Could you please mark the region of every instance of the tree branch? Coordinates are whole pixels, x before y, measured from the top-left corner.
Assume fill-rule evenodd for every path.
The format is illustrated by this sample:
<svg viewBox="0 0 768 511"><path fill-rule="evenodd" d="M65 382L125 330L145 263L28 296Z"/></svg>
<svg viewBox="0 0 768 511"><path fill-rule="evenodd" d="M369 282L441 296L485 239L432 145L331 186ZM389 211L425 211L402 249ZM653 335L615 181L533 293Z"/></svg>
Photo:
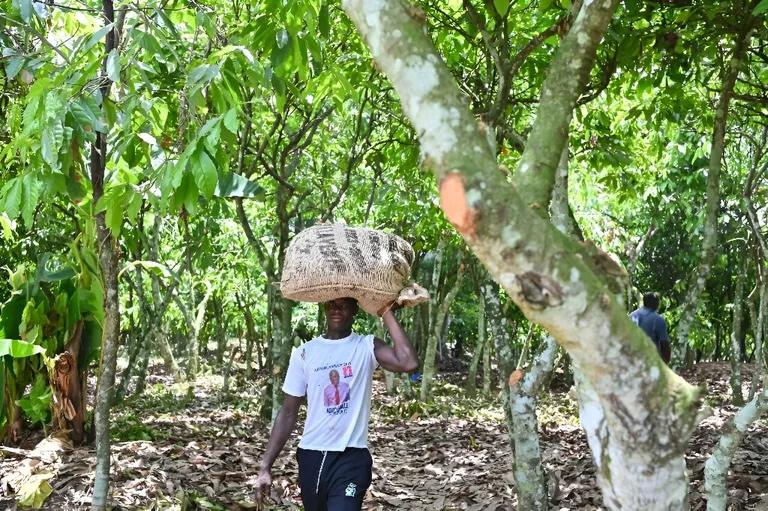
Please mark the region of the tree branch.
<svg viewBox="0 0 768 511"><path fill-rule="evenodd" d="M541 100L535 121L513 180L524 201L542 217L546 217L548 202L554 182L555 172L562 148L565 144L573 110L587 82L596 57L596 50L612 17L617 0L591 2L581 8L569 32L563 39L560 47L551 64L542 88Z"/></svg>

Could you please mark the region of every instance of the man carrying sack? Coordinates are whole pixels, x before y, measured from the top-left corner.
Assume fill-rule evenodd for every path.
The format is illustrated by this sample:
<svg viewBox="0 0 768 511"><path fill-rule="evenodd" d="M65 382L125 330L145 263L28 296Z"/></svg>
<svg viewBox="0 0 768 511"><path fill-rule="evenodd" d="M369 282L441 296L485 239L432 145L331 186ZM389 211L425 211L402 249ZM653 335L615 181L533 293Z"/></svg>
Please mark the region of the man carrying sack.
<svg viewBox="0 0 768 511"><path fill-rule="evenodd" d="M393 312L402 306L412 306L429 299L428 292L408 279L414 259L413 248L402 238L381 231L353 228L340 224L323 224L301 231L287 249L281 282L281 293L288 299L323 303L327 321L325 333L293 350L283 386L284 402L275 420L257 478L256 498L259 503L268 495L272 480L271 468L295 427L300 404L306 398L307 414L303 435L298 447L299 483L305 511L359 511L371 480L372 459L367 447L373 371L379 365L392 372L412 372L418 367L418 357L408 337ZM360 307L369 313L380 316L393 342L392 347L372 335L361 335L351 331L354 319Z"/></svg>
<svg viewBox="0 0 768 511"><path fill-rule="evenodd" d="M353 298L340 298L323 303L328 324L324 334L293 350L283 387L284 401L273 426L257 478L256 498L260 503L268 493L272 481L271 468L296 425L299 407L306 396L307 415L302 438L297 453L302 501L306 511L349 511L361 509L365 494L371 482L372 459L367 447L373 370L379 365L392 372L410 372L418 367L417 353L394 314L396 303L385 309L381 317L393 343L392 347L372 335L362 335L352 332L352 325L359 306Z"/></svg>

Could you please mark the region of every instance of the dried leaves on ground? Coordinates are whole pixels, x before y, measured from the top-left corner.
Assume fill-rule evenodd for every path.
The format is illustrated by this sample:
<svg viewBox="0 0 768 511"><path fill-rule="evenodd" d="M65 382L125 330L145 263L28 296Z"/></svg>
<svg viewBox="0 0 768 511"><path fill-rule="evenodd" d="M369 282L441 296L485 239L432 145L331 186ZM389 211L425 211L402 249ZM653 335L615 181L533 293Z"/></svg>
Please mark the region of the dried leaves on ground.
<svg viewBox="0 0 768 511"><path fill-rule="evenodd" d="M117 407L113 424L113 470L112 501L116 509L255 509L251 483L269 434L266 422L257 416L262 388L252 383L222 400L219 377L203 377L192 388L175 385L156 368L146 395ZM401 396L386 396L382 382L376 381L370 436L374 462L373 482L366 498L366 509L506 510L516 508L511 452L503 416L496 399L487 398L467 399L460 388L445 381L437 383L435 403L426 404ZM27 504L42 504L43 509L87 509L93 480L94 452L87 447L76 448L55 437L36 445L40 435L28 439L25 446L0 450L0 508L16 508L18 493L24 491ZM543 455L548 475L553 509L600 509L601 499L585 437L578 424L575 404L566 392L552 392L544 397L539 409ZM714 413L700 424L689 446L687 458L691 481L692 509L703 510L703 466L724 424L737 410L729 405L728 368L725 364L702 364L684 375L694 383L708 385L707 401ZM735 457L729 479L731 509L768 509L768 420L756 421ZM274 467L274 484L268 509L300 509L294 437Z"/></svg>

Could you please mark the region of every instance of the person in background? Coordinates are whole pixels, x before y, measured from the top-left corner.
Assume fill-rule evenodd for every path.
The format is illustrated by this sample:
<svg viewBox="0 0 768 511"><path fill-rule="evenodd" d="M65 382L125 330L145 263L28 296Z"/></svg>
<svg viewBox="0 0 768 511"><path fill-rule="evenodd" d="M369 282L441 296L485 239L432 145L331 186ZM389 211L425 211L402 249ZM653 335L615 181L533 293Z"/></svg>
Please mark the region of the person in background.
<svg viewBox="0 0 768 511"><path fill-rule="evenodd" d="M656 347L661 357L668 365L671 357L671 349L666 322L660 314L658 314L659 300L658 296L654 293L647 293L643 295L643 306L637 309L630 314L630 318L644 331Z"/></svg>

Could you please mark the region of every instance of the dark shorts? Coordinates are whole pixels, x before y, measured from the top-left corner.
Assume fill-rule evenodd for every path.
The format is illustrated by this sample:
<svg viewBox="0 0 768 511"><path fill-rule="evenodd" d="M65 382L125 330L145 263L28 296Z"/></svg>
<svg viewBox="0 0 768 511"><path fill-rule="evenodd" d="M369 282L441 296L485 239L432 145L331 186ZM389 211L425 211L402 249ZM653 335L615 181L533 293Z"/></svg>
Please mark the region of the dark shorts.
<svg viewBox="0 0 768 511"><path fill-rule="evenodd" d="M306 450L300 448L296 451L299 470L299 483L305 511L360 511L363 500L372 478L372 457L366 448L348 448L342 452Z"/></svg>

